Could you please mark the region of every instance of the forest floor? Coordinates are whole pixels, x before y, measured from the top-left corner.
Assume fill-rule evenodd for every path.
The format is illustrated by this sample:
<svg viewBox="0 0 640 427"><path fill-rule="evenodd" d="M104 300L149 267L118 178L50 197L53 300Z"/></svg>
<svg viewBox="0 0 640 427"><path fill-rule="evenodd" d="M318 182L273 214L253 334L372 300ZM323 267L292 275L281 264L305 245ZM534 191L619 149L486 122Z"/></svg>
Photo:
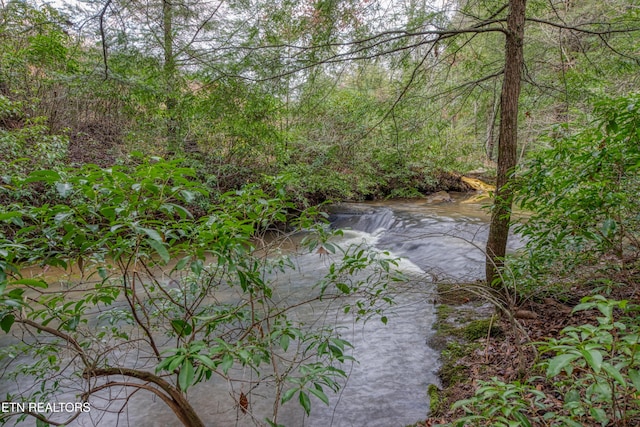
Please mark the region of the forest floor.
<svg viewBox="0 0 640 427"><path fill-rule="evenodd" d="M472 397L481 382L496 379L503 382L518 381L523 382L537 376L543 378L545 372L535 366L541 357L549 356L537 354L531 344L558 337L565 327L589 323L596 325L597 310L573 312L573 308L584 297L600 292L583 279L579 284L565 285L563 295L531 298L512 310L510 316L496 314L491 304L477 291L482 285L439 285L438 320L435 326L436 334L430 344L441 351L441 368L439 373L443 389L430 388L431 416L414 427L430 427L450 423L464 414L462 409L451 409L454 402ZM608 298L640 303L640 295L638 291L638 270L634 269L633 274L624 281L631 282L631 286L621 286L608 290ZM545 393L547 399L544 403L552 410L561 412L563 403L544 380L534 382L536 389Z"/></svg>

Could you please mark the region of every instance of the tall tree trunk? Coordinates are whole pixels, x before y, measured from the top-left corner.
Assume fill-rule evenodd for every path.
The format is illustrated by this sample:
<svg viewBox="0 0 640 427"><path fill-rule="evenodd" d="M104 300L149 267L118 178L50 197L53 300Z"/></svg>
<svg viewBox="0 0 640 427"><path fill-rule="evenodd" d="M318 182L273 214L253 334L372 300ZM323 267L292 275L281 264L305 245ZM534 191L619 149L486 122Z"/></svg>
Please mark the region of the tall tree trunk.
<svg viewBox="0 0 640 427"><path fill-rule="evenodd" d="M489 164L494 161L493 154L495 143L495 137L496 119L498 114L499 106L499 100L495 93L496 92L494 89L494 99L492 100L491 111L489 119L487 125L485 151L486 158L486 162Z"/></svg>
<svg viewBox="0 0 640 427"><path fill-rule="evenodd" d="M174 39L173 30L173 17L174 7L171 0L163 0L162 6L163 22L163 46L164 66L163 70L164 74L166 117L167 152L174 153L180 150L178 139L177 110L177 103L175 86L176 72L176 62L173 50L173 43Z"/></svg>
<svg viewBox="0 0 640 427"><path fill-rule="evenodd" d="M513 199L513 189L508 185L517 161L517 140L518 104L521 87L521 76L523 68L523 50L524 30L526 11L526 0L510 0L507 27L505 51L505 66L500 109L501 115L498 144L498 162L496 192L486 250L486 282L491 285L497 276L498 270L503 264L503 259L505 255L510 223L511 211Z"/></svg>

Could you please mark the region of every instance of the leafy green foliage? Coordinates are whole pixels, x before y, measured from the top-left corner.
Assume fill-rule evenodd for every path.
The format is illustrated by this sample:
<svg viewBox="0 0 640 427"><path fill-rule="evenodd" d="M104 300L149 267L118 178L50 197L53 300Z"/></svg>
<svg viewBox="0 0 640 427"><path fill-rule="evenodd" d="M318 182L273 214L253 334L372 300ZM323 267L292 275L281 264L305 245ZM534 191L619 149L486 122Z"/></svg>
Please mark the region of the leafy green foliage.
<svg viewBox="0 0 640 427"><path fill-rule="evenodd" d="M3 170L2 181L7 185L12 185L12 175L24 176L35 169L60 167L66 157L68 139L64 136L51 134L44 117L29 119L25 118L24 106L19 102L12 101L0 94L0 123L6 123L7 127L0 126L0 151L4 154L0 158L0 166ZM8 124L12 122L17 123L15 127Z"/></svg>
<svg viewBox="0 0 640 427"><path fill-rule="evenodd" d="M38 170L16 183L17 187L38 184L55 193L55 203L38 206L18 202L0 209L0 329L29 339L4 351L5 363L11 363L11 378L31 377L41 385L39 394L15 395L11 399L53 399L64 390L61 382L86 382L87 399L102 389L116 387L105 379L116 375L141 379L158 385L164 394L184 396L195 385L219 376L230 382L246 380L238 372L253 372L259 382L274 384L276 407L298 394L297 401L308 415L314 397L328 404L328 392L336 392L346 375L341 365L351 361L350 346L332 327L317 330L289 320L287 299L274 298L274 276L296 267L285 255L266 257L267 241L289 236L274 225L284 224L311 230L319 215L314 208L290 217L295 205L286 199L285 180L269 179L270 193L253 184L219 196L204 215L195 217L191 211L198 199L210 197L207 190L181 162L137 158L137 166L102 168L88 164L79 169ZM334 254L323 279L300 305L335 299L360 319L383 315L383 306L392 303L388 284L402 278L395 272L396 260L359 246L344 248L332 244L322 226L317 237L308 236L305 245L311 251L320 243ZM59 280L44 274L31 277L26 271L36 265L56 269ZM123 361L119 354L124 347L151 355L138 360ZM16 356L34 350L35 365ZM194 413L185 398L179 410ZM39 333L24 336L26 330Z"/></svg>
<svg viewBox="0 0 640 427"><path fill-rule="evenodd" d="M589 128L574 136L554 141L551 148L539 151L524 167L519 185L518 201L523 208L533 211L533 215L518 226L518 231L527 238L531 255L530 264L538 269L557 261L569 268L587 260L596 260L605 254L613 254L620 260L639 249L640 219L637 214L640 207L636 196L639 188L638 171L640 163L640 135L638 131L640 123L640 99L636 94L628 97L603 101L597 105L596 112L600 118Z"/></svg>
<svg viewBox="0 0 640 427"><path fill-rule="evenodd" d="M456 420L453 425L457 427L472 426L482 426L487 425L503 427L530 427L538 421L537 417L529 418L530 409L545 409L544 401L545 395L529 384L517 382L505 383L495 378L490 381L480 383L473 398L459 401L454 404L454 408L463 408L467 415Z"/></svg>
<svg viewBox="0 0 640 427"><path fill-rule="evenodd" d="M566 426L635 424L640 416L640 361L640 325L637 318L639 306L623 301L610 300L598 295L584 299L573 311L597 309L600 313L596 325L590 324L568 327L563 330L561 337L534 344L543 356L537 367L546 373L546 380L532 376L525 385L519 382L507 383L494 379L490 382L480 384L473 398L456 402L454 407L463 409L468 414L453 422L455 426L474 425L526 426L538 425ZM544 384L548 387L563 405L550 405L550 398L539 385Z"/></svg>
<svg viewBox="0 0 640 427"><path fill-rule="evenodd" d="M552 414L557 421L569 420L576 425L584 421L594 421L603 425L627 423L631 420L637 420L640 413L640 401L637 397L640 390L638 357L640 353L640 326L636 318L640 307L623 301L609 300L597 295L582 301L573 311L597 309L602 316L597 318L597 325L586 324L581 326L564 328L562 337L539 345L543 352L555 355L542 363L548 377L554 379L554 383L564 398L563 414Z"/></svg>

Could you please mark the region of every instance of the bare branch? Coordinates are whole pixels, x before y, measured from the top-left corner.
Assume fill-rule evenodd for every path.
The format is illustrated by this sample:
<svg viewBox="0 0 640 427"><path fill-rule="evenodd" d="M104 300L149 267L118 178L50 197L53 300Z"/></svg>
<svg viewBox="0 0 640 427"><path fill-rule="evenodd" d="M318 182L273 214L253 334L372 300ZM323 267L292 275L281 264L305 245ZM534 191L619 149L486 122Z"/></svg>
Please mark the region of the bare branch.
<svg viewBox="0 0 640 427"><path fill-rule="evenodd" d="M580 24L579 26L574 26L536 18L526 18L526 22L533 22L551 26L557 28L579 32L594 35L606 35L620 33L628 33L640 31L640 27L622 28L612 28L610 23L593 22ZM596 27L599 26L610 27L602 30L589 28L592 27Z"/></svg>
<svg viewBox="0 0 640 427"><path fill-rule="evenodd" d="M69 343L74 348L81 358L83 362L86 367L91 367L92 365L84 351L82 347L73 337L58 330L47 326L42 325L29 319L16 319L15 321L32 327L40 331L48 333L52 335L60 338Z"/></svg>

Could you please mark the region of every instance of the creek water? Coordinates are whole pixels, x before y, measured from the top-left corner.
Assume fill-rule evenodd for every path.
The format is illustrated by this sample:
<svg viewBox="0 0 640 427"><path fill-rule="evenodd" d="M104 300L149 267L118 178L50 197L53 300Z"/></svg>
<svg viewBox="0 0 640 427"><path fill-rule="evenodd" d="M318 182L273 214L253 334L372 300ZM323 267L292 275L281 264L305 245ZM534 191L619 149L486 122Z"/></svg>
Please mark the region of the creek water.
<svg viewBox="0 0 640 427"><path fill-rule="evenodd" d="M278 422L287 426L348 427L390 427L411 424L427 416L429 403L426 391L429 384L437 384L438 353L428 345L435 316L433 280L445 279L471 281L482 278L484 263L483 247L486 241L489 219L480 202L471 203L462 196L454 196L453 203L431 204L421 201L397 201L337 205L332 207L330 218L332 227L345 230L343 235L333 243L343 245L364 242L375 250L388 251L392 256L401 257L400 269L413 280L396 288L396 303L387 313L388 321L386 325L377 319L362 323L329 306L304 306L292 313L292 318L307 324L332 324L341 328L343 337L354 345L352 353L357 362L343 365L349 379L337 395L328 393L331 405L327 406L313 398L311 417L306 416L300 405L293 400L279 409ZM251 390L251 415L242 413L237 406L228 403L230 394L237 396L239 390L230 390L227 383L215 379L192 388L188 398L207 426L238 426L265 425L264 420L272 411L273 390L260 386ZM178 426L179 422L163 402L143 393L139 393L129 399L125 409L111 412L92 412L74 421L70 426L130 426L143 427ZM330 255L312 254L295 255L296 272L277 278L276 295L292 301L307 294L310 287L326 270ZM16 386L0 380L0 394L16 391ZM253 381L252 372L238 370L235 374L244 376ZM122 357L138 357L134 354Z"/></svg>

